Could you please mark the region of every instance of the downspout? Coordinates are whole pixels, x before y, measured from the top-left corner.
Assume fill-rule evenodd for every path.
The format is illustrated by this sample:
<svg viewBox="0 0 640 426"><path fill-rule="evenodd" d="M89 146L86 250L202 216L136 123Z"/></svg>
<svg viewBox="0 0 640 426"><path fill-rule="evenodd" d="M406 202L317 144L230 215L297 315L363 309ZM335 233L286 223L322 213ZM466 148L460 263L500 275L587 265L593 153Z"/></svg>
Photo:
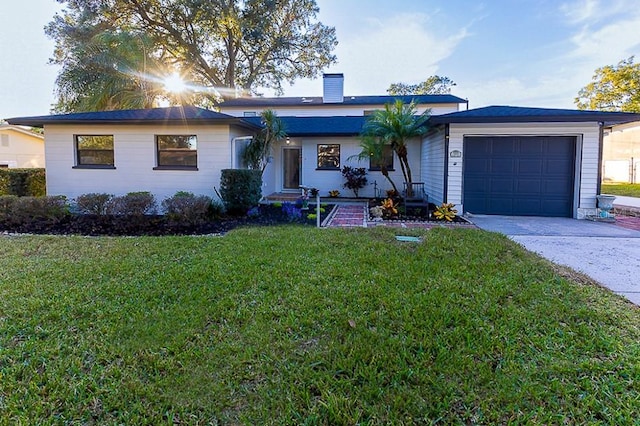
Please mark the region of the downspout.
<svg viewBox="0 0 640 426"><path fill-rule="evenodd" d="M599 139L598 162L598 168L597 187L597 191L596 195L601 194L602 172L603 164L603 149L604 127L604 122L598 122L599 128Z"/></svg>
<svg viewBox="0 0 640 426"><path fill-rule="evenodd" d="M444 178L443 185L443 203L448 203L448 174L449 166L448 162L449 156L449 125L447 122L444 129L444 173L443 180Z"/></svg>

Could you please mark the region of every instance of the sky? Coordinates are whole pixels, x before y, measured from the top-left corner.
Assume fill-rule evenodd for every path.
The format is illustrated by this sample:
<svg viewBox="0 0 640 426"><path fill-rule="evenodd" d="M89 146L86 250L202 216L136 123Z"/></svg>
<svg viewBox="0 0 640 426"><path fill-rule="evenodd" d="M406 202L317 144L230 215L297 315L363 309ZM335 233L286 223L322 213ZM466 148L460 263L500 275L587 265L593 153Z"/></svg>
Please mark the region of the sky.
<svg viewBox="0 0 640 426"><path fill-rule="evenodd" d="M344 95L383 95L392 82L417 83L434 74L450 77L456 84L451 93L469 101L470 108L492 105L505 105L559 108L575 108L574 99L580 89L590 82L596 68L614 64L633 55L640 57L640 10L637 0L390 0L316 0L320 10L318 17L321 22L335 28L339 44L335 51L339 62L324 71L344 74ZM61 8L55 0L5 0L0 11L0 118L48 114L54 99L55 79L59 69L48 63L55 45L44 33L44 27ZM319 77L313 80L300 80L292 86L285 86L285 96L321 96L323 80Z"/></svg>

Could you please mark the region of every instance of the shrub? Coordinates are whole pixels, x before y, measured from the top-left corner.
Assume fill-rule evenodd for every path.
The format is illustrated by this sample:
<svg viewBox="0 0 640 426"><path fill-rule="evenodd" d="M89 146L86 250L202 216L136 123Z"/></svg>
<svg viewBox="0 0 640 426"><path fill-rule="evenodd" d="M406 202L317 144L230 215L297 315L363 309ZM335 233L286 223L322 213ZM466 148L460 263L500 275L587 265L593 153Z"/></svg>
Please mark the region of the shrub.
<svg viewBox="0 0 640 426"><path fill-rule="evenodd" d="M359 189L363 188L367 183L366 172L366 168L355 168L348 166L344 166L341 172L346 181L343 185L344 189L345 188L351 189L354 193L357 198L358 196Z"/></svg>
<svg viewBox="0 0 640 426"><path fill-rule="evenodd" d="M202 195L195 196L193 193L181 191L162 201L162 207L169 219L190 224L196 224L201 223L207 220L211 212L212 199L208 196Z"/></svg>
<svg viewBox="0 0 640 426"><path fill-rule="evenodd" d="M388 198L384 200L383 201L380 207L382 208L382 213L384 218L393 218L397 216L399 212L397 204L395 203L393 199L389 198Z"/></svg>
<svg viewBox="0 0 640 426"><path fill-rule="evenodd" d="M33 196L44 196L46 192L45 175L45 169L0 169L0 195Z"/></svg>
<svg viewBox="0 0 640 426"><path fill-rule="evenodd" d="M4 196L0 202L0 217L3 223L13 225L25 225L33 222L44 223L57 223L69 214L69 207L64 196L24 197Z"/></svg>
<svg viewBox="0 0 640 426"><path fill-rule="evenodd" d="M261 211L259 206L254 206L256 207L252 207L247 213L247 216L250 218L256 218L261 216Z"/></svg>
<svg viewBox="0 0 640 426"><path fill-rule="evenodd" d="M13 207L17 201L18 197L14 195L2 195L0 198L0 222L5 222L11 219L11 214Z"/></svg>
<svg viewBox="0 0 640 426"><path fill-rule="evenodd" d="M454 220L457 214L457 210L454 207L456 206L452 203L444 203L437 207L433 214L434 217L439 220L445 220L450 222Z"/></svg>
<svg viewBox="0 0 640 426"><path fill-rule="evenodd" d="M333 198L339 197L340 195L340 191L338 190L330 190L329 192L329 196Z"/></svg>
<svg viewBox="0 0 640 426"><path fill-rule="evenodd" d="M44 169L33 169L27 173L26 181L26 185L27 195L40 197L46 195L46 175Z"/></svg>
<svg viewBox="0 0 640 426"><path fill-rule="evenodd" d="M220 196L223 201L227 211L233 214L244 214L252 207L259 203L261 196L262 175L260 170L230 169L222 169L220 188Z"/></svg>
<svg viewBox="0 0 640 426"><path fill-rule="evenodd" d="M299 221L302 217L302 212L300 208L293 204L288 202L284 202L282 206L282 211L290 222L292 222Z"/></svg>
<svg viewBox="0 0 640 426"><path fill-rule="evenodd" d="M113 197L107 205L107 213L113 215L136 216L151 215L156 213L157 205L154 195L149 192L131 192L123 196Z"/></svg>
<svg viewBox="0 0 640 426"><path fill-rule="evenodd" d="M223 203L218 200L212 200L212 202L210 206L210 211L209 215L213 218L217 218L223 216L225 212L225 207Z"/></svg>
<svg viewBox="0 0 640 426"><path fill-rule="evenodd" d="M106 215L108 207L113 195L104 193L89 193L78 196L75 200L75 204L79 212L85 214Z"/></svg>

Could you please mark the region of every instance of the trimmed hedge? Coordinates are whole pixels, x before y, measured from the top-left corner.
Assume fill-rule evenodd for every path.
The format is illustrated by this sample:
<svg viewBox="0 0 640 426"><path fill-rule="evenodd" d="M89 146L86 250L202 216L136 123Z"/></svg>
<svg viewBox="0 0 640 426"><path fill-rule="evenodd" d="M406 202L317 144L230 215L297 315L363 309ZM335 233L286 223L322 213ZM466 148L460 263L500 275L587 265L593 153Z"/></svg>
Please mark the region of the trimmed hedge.
<svg viewBox="0 0 640 426"><path fill-rule="evenodd" d="M0 196L0 224L11 226L18 226L31 223L47 223L51 224L59 222L69 215L69 209L65 196L57 196L31 197L29 196L19 197L12 195Z"/></svg>
<svg viewBox="0 0 640 426"><path fill-rule="evenodd" d="M220 192L220 196L223 201L228 212L234 214L246 214L249 209L257 205L261 198L262 174L260 170L235 169L223 169L221 175Z"/></svg>
<svg viewBox="0 0 640 426"><path fill-rule="evenodd" d="M27 196L42 196L46 195L46 190L45 169L8 169L2 168L0 171L0 196L4 195Z"/></svg>

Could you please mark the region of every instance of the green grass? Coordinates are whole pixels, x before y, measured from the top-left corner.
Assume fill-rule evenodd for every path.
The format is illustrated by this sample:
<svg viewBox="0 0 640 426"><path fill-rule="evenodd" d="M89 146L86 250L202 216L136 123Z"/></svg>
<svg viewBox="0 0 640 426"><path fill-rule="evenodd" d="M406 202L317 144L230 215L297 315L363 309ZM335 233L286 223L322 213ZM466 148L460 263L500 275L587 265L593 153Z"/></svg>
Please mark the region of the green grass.
<svg viewBox="0 0 640 426"><path fill-rule="evenodd" d="M558 275L550 265L504 237L476 230L439 229L411 234L424 236L422 244L396 242L393 229L321 230L295 227L237 229L223 237L104 238L28 236L0 238L0 424L299 424L318 425L459 423L634 424L640 415L640 310L595 285L575 284Z"/></svg>
<svg viewBox="0 0 640 426"><path fill-rule="evenodd" d="M603 183L601 192L603 193L623 196L636 197L640 197L640 184L628 184L630 183L611 184Z"/></svg>

